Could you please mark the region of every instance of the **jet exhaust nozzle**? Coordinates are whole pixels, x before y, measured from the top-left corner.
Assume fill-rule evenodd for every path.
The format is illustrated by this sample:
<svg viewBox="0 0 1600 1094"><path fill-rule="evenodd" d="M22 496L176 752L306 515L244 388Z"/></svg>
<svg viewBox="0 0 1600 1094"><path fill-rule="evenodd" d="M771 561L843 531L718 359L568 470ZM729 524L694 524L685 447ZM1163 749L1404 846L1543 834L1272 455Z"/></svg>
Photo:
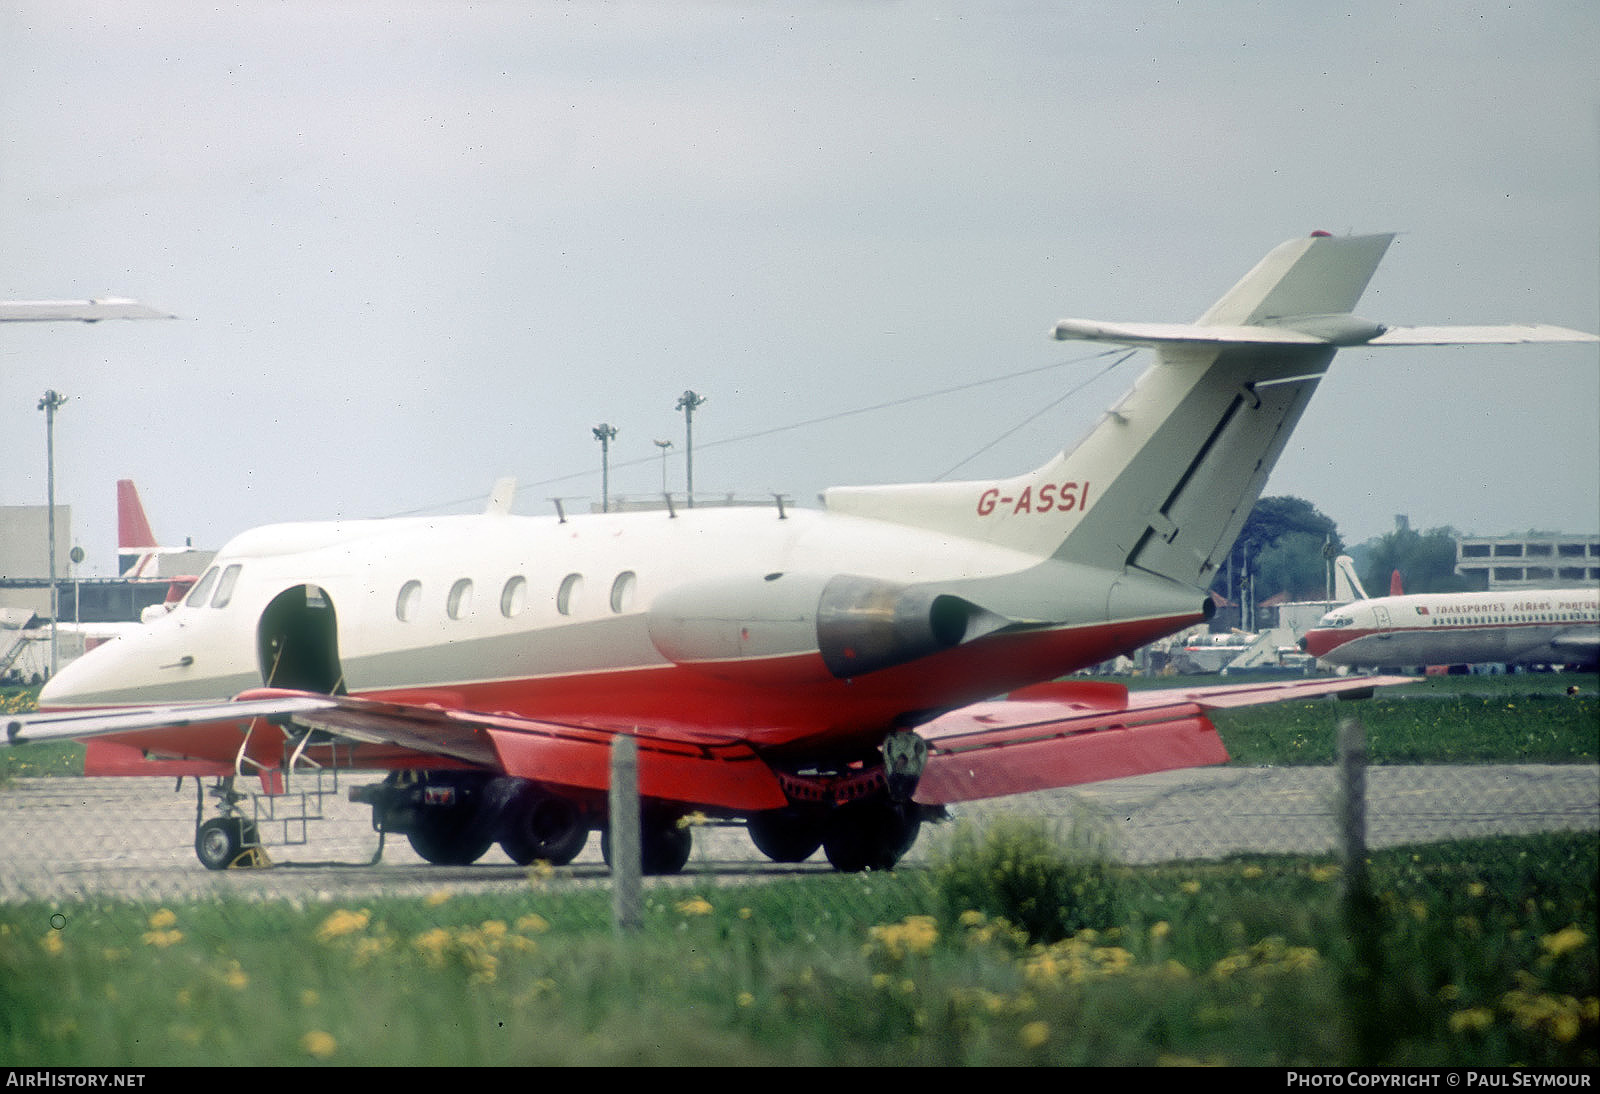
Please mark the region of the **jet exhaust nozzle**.
<svg viewBox="0 0 1600 1094"><path fill-rule="evenodd" d="M950 594L852 576L838 576L829 581L820 600L817 615L818 648L828 669L835 677L846 678L902 664L953 647L1004 624L997 616L989 623L989 613L966 600Z"/></svg>

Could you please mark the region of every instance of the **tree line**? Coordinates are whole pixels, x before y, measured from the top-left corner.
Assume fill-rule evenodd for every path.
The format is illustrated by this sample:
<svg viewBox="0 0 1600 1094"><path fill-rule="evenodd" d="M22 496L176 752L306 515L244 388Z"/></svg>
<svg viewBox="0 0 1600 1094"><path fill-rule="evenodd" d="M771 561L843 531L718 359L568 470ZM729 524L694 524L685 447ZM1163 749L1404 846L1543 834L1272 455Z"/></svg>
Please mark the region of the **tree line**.
<svg viewBox="0 0 1600 1094"><path fill-rule="evenodd" d="M1296 601L1327 599L1331 594L1331 563L1340 554L1351 554L1358 575L1370 596L1387 595L1391 576L1398 569L1406 593L1469 591L1475 588L1474 582L1455 573L1457 529L1447 526L1417 532L1404 523L1389 533L1347 549L1334 521L1304 499L1291 496L1275 496L1258 499L1212 585L1212 591L1234 603L1240 602L1248 583L1252 583L1256 603L1280 593Z"/></svg>

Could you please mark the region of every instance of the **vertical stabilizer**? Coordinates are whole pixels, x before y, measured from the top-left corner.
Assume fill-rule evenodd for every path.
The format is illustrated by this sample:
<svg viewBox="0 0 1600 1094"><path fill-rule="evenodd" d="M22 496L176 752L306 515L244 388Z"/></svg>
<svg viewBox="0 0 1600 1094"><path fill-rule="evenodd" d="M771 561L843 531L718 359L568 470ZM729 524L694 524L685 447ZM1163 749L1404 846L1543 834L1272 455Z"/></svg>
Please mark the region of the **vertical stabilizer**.
<svg viewBox="0 0 1600 1094"><path fill-rule="evenodd" d="M157 543L141 503L134 482L125 479L117 481L118 543L119 576L137 578L152 576L155 568Z"/></svg>
<svg viewBox="0 0 1600 1094"><path fill-rule="evenodd" d="M1334 599L1341 604L1368 599L1368 596L1354 569L1353 559L1347 555L1340 555L1335 560L1335 576Z"/></svg>
<svg viewBox="0 0 1600 1094"><path fill-rule="evenodd" d="M158 546L143 508L133 481L125 479L117 482L118 530L118 544L120 549L150 548Z"/></svg>
<svg viewBox="0 0 1600 1094"><path fill-rule="evenodd" d="M1025 552L1111 572L1135 572L1195 589L1209 586L1338 346L1372 337L1384 328L1349 315L1393 237L1389 235L1334 238L1321 233L1277 246L1195 324L1121 324L1063 320L1056 336L1157 349L1158 360L1079 445L1030 474L990 482L830 491L825 498L830 509L932 528Z"/></svg>

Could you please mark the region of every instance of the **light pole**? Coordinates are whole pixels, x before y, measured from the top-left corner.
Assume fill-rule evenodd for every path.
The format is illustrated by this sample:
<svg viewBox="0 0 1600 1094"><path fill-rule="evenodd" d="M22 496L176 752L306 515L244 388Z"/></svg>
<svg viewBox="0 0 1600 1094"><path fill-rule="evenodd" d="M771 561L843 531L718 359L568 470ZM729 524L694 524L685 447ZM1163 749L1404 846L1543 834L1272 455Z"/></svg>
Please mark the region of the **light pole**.
<svg viewBox="0 0 1600 1094"><path fill-rule="evenodd" d="M686 390L676 403L676 409L685 412L686 430L686 490L688 507L694 508L694 499L692 465L692 423L694 411L707 400L692 390Z"/></svg>
<svg viewBox="0 0 1600 1094"><path fill-rule="evenodd" d="M602 511L609 513L609 472L608 457L609 443L617 434L616 428L606 423L602 423L594 428L592 432L596 439L600 441L602 448L602 468L603 476Z"/></svg>
<svg viewBox="0 0 1600 1094"><path fill-rule="evenodd" d="M45 411L47 422L47 514L51 625L51 645L50 674L52 679L56 672L58 661L58 645L57 620L59 613L56 561L54 482L53 459L53 433L55 412L68 398L53 390L47 390L38 405L38 409Z"/></svg>
<svg viewBox="0 0 1600 1094"><path fill-rule="evenodd" d="M661 450L662 464L661 462L662 484L662 491L663 495L667 495L667 450L671 448L674 443L670 440L665 440L657 439L652 442Z"/></svg>

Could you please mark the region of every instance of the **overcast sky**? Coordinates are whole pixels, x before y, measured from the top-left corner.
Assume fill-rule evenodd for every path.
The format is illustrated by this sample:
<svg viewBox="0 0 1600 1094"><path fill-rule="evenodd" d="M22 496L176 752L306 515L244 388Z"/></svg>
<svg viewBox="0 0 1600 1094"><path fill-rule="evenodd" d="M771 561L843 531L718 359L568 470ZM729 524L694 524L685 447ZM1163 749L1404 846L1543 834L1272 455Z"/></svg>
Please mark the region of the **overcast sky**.
<svg viewBox="0 0 1600 1094"><path fill-rule="evenodd" d="M786 495L809 504L826 485L997 476L1029 469L1078 438L1135 378L1145 354L1098 380L1094 348L1051 341L1057 318L1191 321L1277 242L1315 230L1401 232L1358 310L1390 324L1537 321L1600 330L1600 32L1592 1L1361 3L641 3L0 0L0 299L131 295L181 317L159 322L8 324L0 330L0 505L45 501L45 389L70 396L57 422L57 490L93 574L115 572L114 481L136 479L158 538L210 548L261 522L475 510L500 475L519 478L518 512L549 513L554 495L583 507L601 494L598 423L612 424L612 494L684 489L682 392L706 396L694 420L696 490ZM1308 499L1354 543L1392 529L1394 514L1477 534L1600 530L1600 352L1593 346L1343 351L1266 488Z"/></svg>

